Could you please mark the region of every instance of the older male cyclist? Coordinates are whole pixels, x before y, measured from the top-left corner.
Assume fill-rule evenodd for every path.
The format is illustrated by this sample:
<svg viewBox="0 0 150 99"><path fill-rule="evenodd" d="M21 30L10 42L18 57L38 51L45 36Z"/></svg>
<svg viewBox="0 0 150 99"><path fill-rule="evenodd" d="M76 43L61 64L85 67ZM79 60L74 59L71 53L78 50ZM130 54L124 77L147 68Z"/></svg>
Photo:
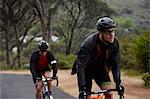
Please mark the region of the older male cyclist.
<svg viewBox="0 0 150 99"><path fill-rule="evenodd" d="M92 85L92 79L94 79L97 85L102 89L111 89L111 85L112 85L109 74L110 69L111 70L113 75L114 80L116 84L116 88L119 90L121 81L120 76L120 60L119 43L115 36L115 31L116 25L112 18L108 17L102 17L97 21L96 25L98 32L94 33L87 37L81 45L79 52L77 54L77 59L72 70L72 74L76 74L74 73L77 72L78 81L79 91L79 99L85 99L87 98L85 94L91 91ZM105 95L105 99L112 99L112 93L108 93L106 94ZM120 94L120 90L119 92L118 90L119 94Z"/></svg>

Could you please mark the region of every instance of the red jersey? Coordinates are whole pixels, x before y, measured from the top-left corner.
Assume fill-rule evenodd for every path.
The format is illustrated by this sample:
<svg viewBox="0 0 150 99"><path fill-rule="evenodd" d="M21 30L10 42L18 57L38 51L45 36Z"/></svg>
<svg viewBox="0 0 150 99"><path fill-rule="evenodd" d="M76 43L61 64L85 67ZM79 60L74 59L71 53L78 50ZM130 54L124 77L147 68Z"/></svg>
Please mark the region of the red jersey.
<svg viewBox="0 0 150 99"><path fill-rule="evenodd" d="M45 68L48 67L48 60L46 55L41 55L39 58L39 60L36 68L38 69L36 70L40 70Z"/></svg>

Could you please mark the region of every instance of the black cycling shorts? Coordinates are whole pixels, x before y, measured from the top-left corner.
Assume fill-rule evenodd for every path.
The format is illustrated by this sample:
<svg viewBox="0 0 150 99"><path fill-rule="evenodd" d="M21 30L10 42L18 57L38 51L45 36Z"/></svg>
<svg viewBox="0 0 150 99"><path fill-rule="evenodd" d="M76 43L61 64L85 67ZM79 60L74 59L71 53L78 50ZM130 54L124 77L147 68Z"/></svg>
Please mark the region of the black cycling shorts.
<svg viewBox="0 0 150 99"><path fill-rule="evenodd" d="M92 82L93 78L98 86L102 86L103 83L107 82L111 82L110 78L108 73L94 72L95 73L87 72L86 72L85 76L86 84L87 92L91 92L92 84Z"/></svg>
<svg viewBox="0 0 150 99"><path fill-rule="evenodd" d="M50 71L50 68L48 67L44 68L43 68L39 70L36 70L37 76L37 77L42 79L42 74L46 72L46 71ZM33 82L36 83L36 77L33 77Z"/></svg>

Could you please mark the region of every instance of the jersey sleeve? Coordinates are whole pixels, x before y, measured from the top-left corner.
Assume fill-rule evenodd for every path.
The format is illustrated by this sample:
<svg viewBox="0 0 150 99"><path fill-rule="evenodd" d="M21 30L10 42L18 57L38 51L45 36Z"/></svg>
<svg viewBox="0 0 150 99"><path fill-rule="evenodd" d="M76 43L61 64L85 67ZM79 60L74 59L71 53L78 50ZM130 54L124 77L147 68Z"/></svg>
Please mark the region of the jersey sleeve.
<svg viewBox="0 0 150 99"><path fill-rule="evenodd" d="M117 40L116 43L114 47L115 51L114 49L114 54L113 54L111 62L112 66L112 71L113 77L115 82L120 83L121 81L121 79L120 74L121 76L120 67L120 54L119 43Z"/></svg>
<svg viewBox="0 0 150 99"><path fill-rule="evenodd" d="M51 52L48 51L47 58L48 56L49 63L52 67L53 71L53 75L56 75L57 71L57 63L58 63L54 56Z"/></svg>
<svg viewBox="0 0 150 99"><path fill-rule="evenodd" d="M30 62L30 71L32 74L34 79L35 78L38 76L35 69L37 62L36 64L37 60L36 53L34 53L31 55Z"/></svg>
<svg viewBox="0 0 150 99"><path fill-rule="evenodd" d="M77 54L77 67L78 65L77 72L78 80L79 88L86 85L85 78L85 68L86 68L89 61L91 57L91 55L89 51L87 46L86 45L82 45L78 53Z"/></svg>
<svg viewBox="0 0 150 99"><path fill-rule="evenodd" d="M51 52L48 51L47 57L48 57L49 64L52 65L57 64L58 63L54 56Z"/></svg>

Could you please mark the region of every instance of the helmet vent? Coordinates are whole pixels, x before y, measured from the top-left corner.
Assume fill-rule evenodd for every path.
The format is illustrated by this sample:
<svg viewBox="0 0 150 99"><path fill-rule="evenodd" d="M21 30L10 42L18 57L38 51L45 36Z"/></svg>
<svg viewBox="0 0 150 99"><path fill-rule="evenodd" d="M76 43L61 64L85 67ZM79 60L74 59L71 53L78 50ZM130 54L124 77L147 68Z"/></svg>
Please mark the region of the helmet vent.
<svg viewBox="0 0 150 99"><path fill-rule="evenodd" d="M101 21L102 22L104 22L103 18Z"/></svg>

